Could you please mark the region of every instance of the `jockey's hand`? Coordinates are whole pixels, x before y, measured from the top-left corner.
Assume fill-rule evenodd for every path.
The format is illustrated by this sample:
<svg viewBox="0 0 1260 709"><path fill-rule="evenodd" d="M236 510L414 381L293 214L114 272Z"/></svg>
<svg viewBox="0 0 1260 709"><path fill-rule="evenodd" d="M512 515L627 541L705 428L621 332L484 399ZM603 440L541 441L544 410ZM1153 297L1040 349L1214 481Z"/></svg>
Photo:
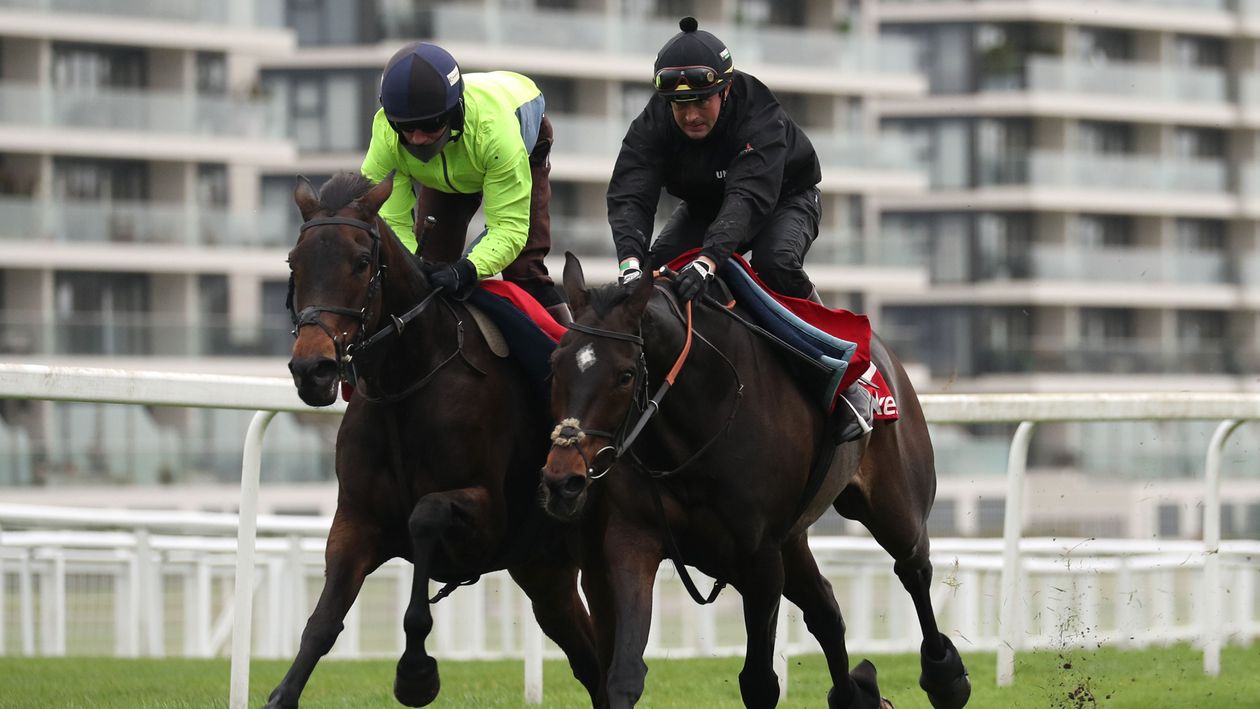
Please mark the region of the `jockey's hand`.
<svg viewBox="0 0 1260 709"><path fill-rule="evenodd" d="M621 270L618 276L618 284L623 287L636 283L642 276L642 271L639 267L635 266Z"/></svg>
<svg viewBox="0 0 1260 709"><path fill-rule="evenodd" d="M703 296L714 276L712 266L704 259L696 259L688 264L679 271L674 283L675 294L684 302L688 302Z"/></svg>
<svg viewBox="0 0 1260 709"><path fill-rule="evenodd" d="M443 264L433 264L428 271L428 277L431 288L442 288L447 295L457 300L465 300L472 292L478 282L476 266L468 258L462 258L453 263Z"/></svg>

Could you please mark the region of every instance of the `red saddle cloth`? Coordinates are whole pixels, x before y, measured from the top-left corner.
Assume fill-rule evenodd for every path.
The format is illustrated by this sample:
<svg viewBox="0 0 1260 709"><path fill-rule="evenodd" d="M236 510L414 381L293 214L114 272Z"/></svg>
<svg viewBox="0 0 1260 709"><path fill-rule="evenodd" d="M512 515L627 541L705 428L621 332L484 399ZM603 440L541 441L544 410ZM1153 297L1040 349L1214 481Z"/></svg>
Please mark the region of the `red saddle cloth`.
<svg viewBox="0 0 1260 709"><path fill-rule="evenodd" d="M870 348L871 329L868 317L842 309L832 309L809 300L784 295L776 292L765 284L747 262L737 253L729 258L734 265L745 270L759 287L787 310L814 327L833 336L856 344L856 349L850 361L836 393L842 391L860 379L865 379L862 383L876 399L875 419L880 420L893 420L898 418L896 405L891 391L881 373L875 368L871 359ZM677 271L697 257L701 249L692 249L677 257L668 264L668 268Z"/></svg>
<svg viewBox="0 0 1260 709"><path fill-rule="evenodd" d="M565 334L567 328L556 321L539 302L514 283L495 279L480 281L481 288L510 302L527 316L552 340L556 342Z"/></svg>

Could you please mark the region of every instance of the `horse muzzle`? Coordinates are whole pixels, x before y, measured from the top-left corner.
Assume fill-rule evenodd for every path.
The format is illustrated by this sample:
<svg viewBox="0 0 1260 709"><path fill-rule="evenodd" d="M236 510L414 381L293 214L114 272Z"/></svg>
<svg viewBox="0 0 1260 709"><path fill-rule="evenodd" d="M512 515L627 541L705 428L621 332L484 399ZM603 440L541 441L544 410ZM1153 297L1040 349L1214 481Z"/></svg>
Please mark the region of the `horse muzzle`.
<svg viewBox="0 0 1260 709"><path fill-rule="evenodd" d="M335 359L326 357L296 358L289 361L289 368L300 398L309 405L318 407L327 406L336 401L340 379L340 369Z"/></svg>
<svg viewBox="0 0 1260 709"><path fill-rule="evenodd" d="M587 474L584 460L576 448L557 448L552 449L542 470L542 481L541 490L544 509L554 517L564 520L571 519L580 515L584 506L591 479Z"/></svg>

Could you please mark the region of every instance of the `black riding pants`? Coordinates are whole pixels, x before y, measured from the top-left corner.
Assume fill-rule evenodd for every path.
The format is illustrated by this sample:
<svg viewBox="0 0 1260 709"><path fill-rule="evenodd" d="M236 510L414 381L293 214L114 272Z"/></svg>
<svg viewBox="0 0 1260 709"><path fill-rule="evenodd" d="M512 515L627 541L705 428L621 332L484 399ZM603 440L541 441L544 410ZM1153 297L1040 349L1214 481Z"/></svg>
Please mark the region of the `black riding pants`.
<svg viewBox="0 0 1260 709"><path fill-rule="evenodd" d="M800 298L808 298L814 286L803 268L804 258L818 234L821 213L819 192L816 187L780 200L762 228L736 249L739 254L751 253L751 265L760 278L773 290L784 295ZM693 217L684 201L674 211L651 248L650 257L653 267L662 265L689 249L701 246L709 222Z"/></svg>

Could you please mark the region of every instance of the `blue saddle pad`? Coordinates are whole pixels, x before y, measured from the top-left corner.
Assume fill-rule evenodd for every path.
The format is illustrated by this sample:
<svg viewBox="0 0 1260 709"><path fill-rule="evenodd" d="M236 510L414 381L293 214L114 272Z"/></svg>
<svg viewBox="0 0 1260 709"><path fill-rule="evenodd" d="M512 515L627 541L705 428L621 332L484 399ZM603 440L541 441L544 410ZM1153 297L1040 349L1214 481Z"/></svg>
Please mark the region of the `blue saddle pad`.
<svg viewBox="0 0 1260 709"><path fill-rule="evenodd" d="M478 287L470 296L467 301L485 312L498 326L509 346L510 356L520 364L544 404L549 406L551 365L550 357L557 344L540 329L527 315L506 299Z"/></svg>

